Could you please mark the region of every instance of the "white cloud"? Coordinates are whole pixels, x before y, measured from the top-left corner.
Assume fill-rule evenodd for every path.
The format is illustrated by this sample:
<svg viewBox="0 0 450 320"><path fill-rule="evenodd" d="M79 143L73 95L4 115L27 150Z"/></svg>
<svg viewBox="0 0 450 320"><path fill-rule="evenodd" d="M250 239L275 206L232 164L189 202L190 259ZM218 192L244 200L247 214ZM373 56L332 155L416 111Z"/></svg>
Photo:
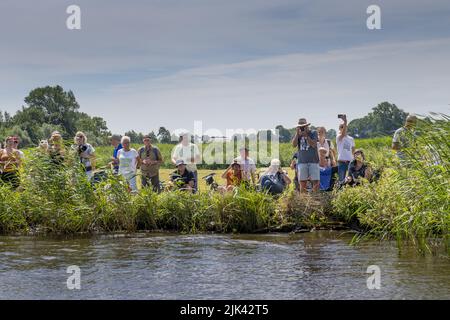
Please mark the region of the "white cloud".
<svg viewBox="0 0 450 320"><path fill-rule="evenodd" d="M448 90L450 82L450 38L436 40L366 46L332 51L321 54L294 54L233 64L224 64L181 71L173 75L132 84L112 87L95 97L79 97L84 107L100 110L112 127L122 130L133 128L144 131L163 125L172 129L179 127L193 126L193 120L204 120L204 128L213 127L223 130L227 128L272 128L279 123L292 127L300 116L305 116L316 125L337 126L337 113L347 112L351 118L363 116L378 103L387 100L409 111L420 112L436 111L447 112L450 101Z"/></svg>
<svg viewBox="0 0 450 320"><path fill-rule="evenodd" d="M372 0L350 0L337 7L334 1L263 0L127 1L76 1L82 8L82 31L78 33L65 30L65 8L73 2L42 0L37 7L24 0L3 0L0 4L0 97L0 107L15 111L28 91L38 86L58 84L74 91L84 111L105 117L113 131L132 129L147 131L163 125L173 128L192 125L194 119L204 119L206 127L261 127L272 128L277 124L293 125L302 114L316 124L336 126L336 113L348 112L351 117L363 116L377 103L387 99L410 111L443 111L448 107L449 61L449 21L450 3L446 0L438 0L431 3L416 0L378 1L382 9L383 29L378 34L365 30L366 8ZM141 78L148 75L148 79L140 83L129 78L130 70L137 70ZM437 40L424 41L419 39L431 39L440 36Z"/></svg>

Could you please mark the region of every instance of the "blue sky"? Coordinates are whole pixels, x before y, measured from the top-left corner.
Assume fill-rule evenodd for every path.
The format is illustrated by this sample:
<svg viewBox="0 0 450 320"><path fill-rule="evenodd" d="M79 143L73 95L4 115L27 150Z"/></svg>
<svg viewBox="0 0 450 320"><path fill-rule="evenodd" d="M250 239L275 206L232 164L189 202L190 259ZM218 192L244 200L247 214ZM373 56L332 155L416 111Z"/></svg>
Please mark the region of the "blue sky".
<svg viewBox="0 0 450 320"><path fill-rule="evenodd" d="M213 0L140 0L120 1L108 0L86 1L40 0L38 6L35 1L3 0L0 4L0 109L14 112L24 104L23 99L31 89L40 86L59 84L75 93L82 111L105 118L111 130L120 134L129 129L146 132L165 126L172 130L178 128L192 129L195 120L202 120L204 129L273 128L279 124L292 128L300 117L306 117L315 125L338 128L337 113L346 113L352 118L364 116L379 102L389 101L408 111L419 113L431 111L450 113L450 2L442 0L429 2L413 0L381 1L350 0L346 1L240 0L217 1ZM82 14L82 30L76 31L66 29L66 7L72 4L80 5ZM382 30L366 29L366 7L374 3L381 7Z"/></svg>

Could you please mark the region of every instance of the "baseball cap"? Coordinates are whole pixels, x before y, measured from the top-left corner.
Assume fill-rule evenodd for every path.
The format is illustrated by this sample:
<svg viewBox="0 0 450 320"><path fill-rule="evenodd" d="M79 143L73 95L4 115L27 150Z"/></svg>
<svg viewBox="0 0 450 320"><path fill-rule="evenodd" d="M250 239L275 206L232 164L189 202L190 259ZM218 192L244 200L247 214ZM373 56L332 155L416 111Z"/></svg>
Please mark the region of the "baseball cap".
<svg viewBox="0 0 450 320"><path fill-rule="evenodd" d="M176 160L176 163L175 164L177 168L179 165L183 165L187 164L183 161L185 160L180 159Z"/></svg>
<svg viewBox="0 0 450 320"><path fill-rule="evenodd" d="M272 159L270 165L273 166L280 166L281 164L280 160L278 159Z"/></svg>

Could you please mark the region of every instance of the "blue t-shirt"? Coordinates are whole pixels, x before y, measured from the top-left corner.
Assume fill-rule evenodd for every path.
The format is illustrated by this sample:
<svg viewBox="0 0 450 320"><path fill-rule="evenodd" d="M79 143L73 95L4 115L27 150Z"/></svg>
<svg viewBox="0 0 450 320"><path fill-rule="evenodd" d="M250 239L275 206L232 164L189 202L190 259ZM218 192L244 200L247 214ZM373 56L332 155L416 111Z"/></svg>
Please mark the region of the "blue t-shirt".
<svg viewBox="0 0 450 320"><path fill-rule="evenodd" d="M310 146L306 137L299 137L298 140L298 163L319 163L319 159L317 147L318 136L317 131L310 131L309 134L310 139L311 139L316 142L315 143L315 147Z"/></svg>
<svg viewBox="0 0 450 320"><path fill-rule="evenodd" d="M113 154L113 156L116 160L117 158L118 151L122 149L123 148L121 144L120 144L114 149ZM118 170L119 168L118 164L117 166L116 164L114 167L115 170Z"/></svg>

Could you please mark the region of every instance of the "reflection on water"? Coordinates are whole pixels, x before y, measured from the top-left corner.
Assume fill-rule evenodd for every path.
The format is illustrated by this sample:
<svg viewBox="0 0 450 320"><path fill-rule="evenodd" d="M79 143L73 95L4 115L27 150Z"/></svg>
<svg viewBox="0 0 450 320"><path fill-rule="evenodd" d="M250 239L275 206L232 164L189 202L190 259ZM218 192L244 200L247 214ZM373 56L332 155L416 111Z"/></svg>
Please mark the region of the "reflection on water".
<svg viewBox="0 0 450 320"><path fill-rule="evenodd" d="M404 248L400 254L395 244L374 242L353 246L348 245L352 235L330 231L323 231L295 235L285 234L251 235L188 235L154 234L113 235L90 238L58 239L23 237L0 237L0 299L236 299L450 299L450 262L447 256L419 256L413 248ZM68 290L66 286L67 275L66 270L69 265L78 265L81 269L81 290ZM367 290L366 280L369 275L366 271L369 265L378 265L381 269L381 290Z"/></svg>

